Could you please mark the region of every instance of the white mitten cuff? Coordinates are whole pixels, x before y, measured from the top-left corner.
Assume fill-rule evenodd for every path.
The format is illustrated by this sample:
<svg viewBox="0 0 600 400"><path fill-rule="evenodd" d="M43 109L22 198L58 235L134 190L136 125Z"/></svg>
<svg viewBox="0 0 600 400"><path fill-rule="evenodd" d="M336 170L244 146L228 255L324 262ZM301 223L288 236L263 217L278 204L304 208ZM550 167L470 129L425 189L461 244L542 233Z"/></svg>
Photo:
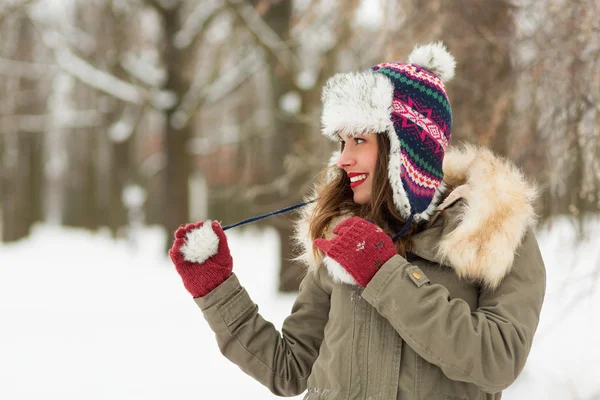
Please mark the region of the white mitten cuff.
<svg viewBox="0 0 600 400"><path fill-rule="evenodd" d="M202 264L209 258L214 255L217 254L219 246L219 239L212 228L212 221L206 220L201 228L194 229L187 233L186 238L186 242L180 249L186 261Z"/></svg>
<svg viewBox="0 0 600 400"><path fill-rule="evenodd" d="M344 283L358 286L358 284L355 280L338 262L331 258L326 255L323 259L323 263L324 263L328 271L334 282L339 283Z"/></svg>

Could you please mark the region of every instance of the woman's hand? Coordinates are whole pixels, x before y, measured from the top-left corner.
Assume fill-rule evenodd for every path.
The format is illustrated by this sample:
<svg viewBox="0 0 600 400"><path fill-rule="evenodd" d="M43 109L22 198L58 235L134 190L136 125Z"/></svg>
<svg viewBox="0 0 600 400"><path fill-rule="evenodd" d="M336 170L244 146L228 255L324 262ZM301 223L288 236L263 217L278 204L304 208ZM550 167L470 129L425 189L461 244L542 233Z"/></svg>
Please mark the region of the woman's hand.
<svg viewBox="0 0 600 400"><path fill-rule="evenodd" d="M359 217L352 217L339 223L332 231L336 236L330 240L322 239L316 239L313 244L323 251L328 257L341 265L354 279L358 284L364 288L383 264L397 253L396 249L390 237L379 227Z"/></svg>
<svg viewBox="0 0 600 400"><path fill-rule="evenodd" d="M195 224L188 224L179 228L175 233L175 241L169 252L170 257L182 279L185 287L193 297L203 297L231 276L232 270L232 261L225 234L218 222L202 221Z"/></svg>

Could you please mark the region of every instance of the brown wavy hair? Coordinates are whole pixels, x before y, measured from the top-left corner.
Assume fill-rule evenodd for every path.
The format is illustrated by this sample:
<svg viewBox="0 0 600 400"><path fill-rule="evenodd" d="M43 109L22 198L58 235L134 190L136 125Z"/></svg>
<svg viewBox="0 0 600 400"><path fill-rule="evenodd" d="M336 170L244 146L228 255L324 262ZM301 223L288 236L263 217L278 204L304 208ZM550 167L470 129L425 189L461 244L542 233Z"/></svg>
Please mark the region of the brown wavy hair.
<svg viewBox="0 0 600 400"><path fill-rule="evenodd" d="M325 232L329 230L332 219L337 216L347 214L355 215L372 221L377 225L392 235L401 230L406 222L397 210L393 200L393 193L388 177L388 168L390 148L390 141L385 133L376 134L378 146L378 156L373 179L371 203L363 205L356 204L353 200L353 192L350 186L350 180L346 173L338 173L334 180L327 182L326 178L329 168L338 168L334 166L325 169L320 175L320 188L317 193L318 198L310 219L309 231L312 242L317 238L324 237ZM396 246L399 254L405 256L407 251L411 251L412 245L409 238L415 229L414 223L403 236L396 241ZM323 255L319 249L313 247L316 259L322 259Z"/></svg>

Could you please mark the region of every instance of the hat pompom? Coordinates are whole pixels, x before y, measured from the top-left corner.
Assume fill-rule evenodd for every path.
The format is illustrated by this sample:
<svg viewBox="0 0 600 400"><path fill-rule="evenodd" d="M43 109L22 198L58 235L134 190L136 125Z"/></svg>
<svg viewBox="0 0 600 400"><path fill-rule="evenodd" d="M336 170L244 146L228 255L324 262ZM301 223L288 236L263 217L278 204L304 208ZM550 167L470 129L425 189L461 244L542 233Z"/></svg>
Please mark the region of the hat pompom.
<svg viewBox="0 0 600 400"><path fill-rule="evenodd" d="M453 56L448 51L442 41L428 44L419 46L420 45L415 46L408 59L408 63L418 65L427 70L435 74L445 83L449 81L454 77L456 62Z"/></svg>

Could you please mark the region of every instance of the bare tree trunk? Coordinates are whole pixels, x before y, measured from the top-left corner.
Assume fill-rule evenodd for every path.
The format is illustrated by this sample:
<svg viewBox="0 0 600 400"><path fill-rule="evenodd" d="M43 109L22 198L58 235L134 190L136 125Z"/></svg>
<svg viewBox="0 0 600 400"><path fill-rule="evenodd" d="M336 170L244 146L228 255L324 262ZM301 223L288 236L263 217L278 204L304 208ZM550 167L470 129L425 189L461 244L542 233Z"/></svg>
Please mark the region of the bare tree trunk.
<svg viewBox="0 0 600 400"><path fill-rule="evenodd" d="M515 26L510 1L500 0L488 3L475 0L424 0L415 5L411 2L405 2L407 13L407 19L412 38L410 46L434 40L443 40L458 61L456 78L447 85L453 111L453 127L454 141L464 140L485 145L504 155L509 153L510 134L509 123L513 105L514 79L510 56L510 45L514 38Z"/></svg>
<svg viewBox="0 0 600 400"><path fill-rule="evenodd" d="M42 193L41 189L43 179L42 152L43 134L39 132L31 132L19 127L9 143L12 160L8 170L4 172L6 174L3 187L3 232L2 236L4 241L13 241L18 240L28 235L31 227L34 223L42 220ZM38 81L20 78L14 92L18 99L15 111L17 116L38 115L43 114L44 108L42 98L39 93ZM35 58L35 32L28 20L22 19L19 24L18 46L16 55L19 60L32 62Z"/></svg>
<svg viewBox="0 0 600 400"><path fill-rule="evenodd" d="M100 135L106 135L106 126L99 124L98 126L73 128L70 133L71 137L69 144L69 169L67 173L66 191L63 223L68 226L81 227L93 230L98 229L101 224L105 223L101 210L100 203L102 166L100 164L100 152L106 150L101 146L106 143L101 140ZM73 89L74 106L75 110L99 110L99 93L82 82L76 81ZM96 7L76 5L75 22L77 26L84 26L90 34L96 34L103 16ZM93 64L98 64L104 55L96 52L88 60Z"/></svg>
<svg viewBox="0 0 600 400"><path fill-rule="evenodd" d="M16 179L15 175L18 170L19 155L17 141L19 127L17 123L7 124L1 125L0 154L0 205L2 209L2 230L1 239L7 241L17 240L26 235L26 232L16 232L14 225L19 223L17 212ZM15 96L5 96L1 99L0 116L5 117L17 115L17 108L20 77L0 77L3 91L7 93L15 93ZM20 18L8 19L8 23L0 28L4 41L0 44L2 51L2 56L10 57L14 56L20 44L19 40L20 26L23 22Z"/></svg>
<svg viewBox="0 0 600 400"><path fill-rule="evenodd" d="M191 174L191 157L188 148L189 142L192 135L192 124L189 122L182 127L176 127L174 120L176 108L190 86L191 80L186 74L194 69L190 67L193 60L189 51L182 51L175 46L175 35L181 30L181 18L183 3L179 4L168 9L155 7L161 18L164 31L164 40L162 44L162 58L166 67L167 75L166 84L162 89L173 94L177 101L165 110L164 147L166 162L164 173L163 206L164 211L162 224L168 233L166 240L165 247L170 247L172 243L171 233L180 225L188 222L189 214L189 178Z"/></svg>
<svg viewBox="0 0 600 400"><path fill-rule="evenodd" d="M572 155L570 162L572 166L571 174L566 177L567 187L569 212L579 218L579 235L583 236L583 220L586 208L583 184L585 180L585 171L586 161L584 156L586 139L581 131L581 126L585 109L583 102L584 94L584 86L580 81L585 64L580 57L583 48L587 43L577 40L572 40L569 46L572 54L568 69L568 90L567 97L570 101L566 105L566 114L565 136L569 142L568 153ZM577 3L571 6L568 22L569 32L576 32L579 21L583 15L580 9L581 5Z"/></svg>
<svg viewBox="0 0 600 400"><path fill-rule="evenodd" d="M264 162L262 175L266 180L260 183L265 183L277 178L285 171L284 166L285 157L292 152L294 143L302 134L302 126L291 118L286 118L281 107L281 103L285 95L294 90L294 74L284 69L273 55L268 55L268 64L269 76L271 80L271 91L274 133L271 140L266 143L262 141L264 147L261 152ZM285 292L298 290L303 270L299 264L292 261L294 256L290 242L293 231L289 217L273 224L277 230L280 237L280 253L281 261L279 285L279 290ZM273 3L263 17L265 21L284 42L289 38L290 24L292 13L292 2L283 2ZM303 196L292 186L290 195L284 199L285 205L299 202ZM278 206L282 205L280 194L274 193L269 199L259 200Z"/></svg>
<svg viewBox="0 0 600 400"><path fill-rule="evenodd" d="M128 212L122 196L127 184L135 183L135 168L132 162L132 145L135 132L136 117L131 113L127 115L128 107L117 100L112 103L113 109L105 115L108 135L108 149L109 155L108 165L102 167L108 170L106 176L108 182L105 186L108 192L106 220L111 231L115 236L128 225ZM107 69L116 77L124 81L128 80L126 74L121 65L120 60L126 49L128 39L126 17L122 15L118 16L110 8L110 4L106 4L102 10L105 22L99 27L104 40L97 45L107 48L100 50L101 55L113 51L115 56L108 60Z"/></svg>
<svg viewBox="0 0 600 400"><path fill-rule="evenodd" d="M42 220L41 195L40 187L41 179L41 146L40 142L41 134L36 132L27 132L19 131L16 138L16 149L17 156L15 168L9 171L10 177L4 186L5 193L3 208L3 240L7 242L18 240L27 236L33 223Z"/></svg>
<svg viewBox="0 0 600 400"><path fill-rule="evenodd" d="M100 226L101 221L98 203L98 180L99 174L97 162L97 157L99 141L97 137L98 133L94 128L78 128L70 130L69 151L69 167L66 177L65 194L66 192L63 219L64 225L95 230ZM94 95L89 88L77 82L74 89L75 103L82 109L90 109L94 107Z"/></svg>
<svg viewBox="0 0 600 400"><path fill-rule="evenodd" d="M108 225L114 235L117 235L121 229L127 226L128 222L127 211L123 199L124 188L127 183L132 183L131 172L132 174L132 166L130 161L131 145L131 140L128 139L122 142L116 142L111 144L111 166L109 167L110 185L110 191Z"/></svg>

